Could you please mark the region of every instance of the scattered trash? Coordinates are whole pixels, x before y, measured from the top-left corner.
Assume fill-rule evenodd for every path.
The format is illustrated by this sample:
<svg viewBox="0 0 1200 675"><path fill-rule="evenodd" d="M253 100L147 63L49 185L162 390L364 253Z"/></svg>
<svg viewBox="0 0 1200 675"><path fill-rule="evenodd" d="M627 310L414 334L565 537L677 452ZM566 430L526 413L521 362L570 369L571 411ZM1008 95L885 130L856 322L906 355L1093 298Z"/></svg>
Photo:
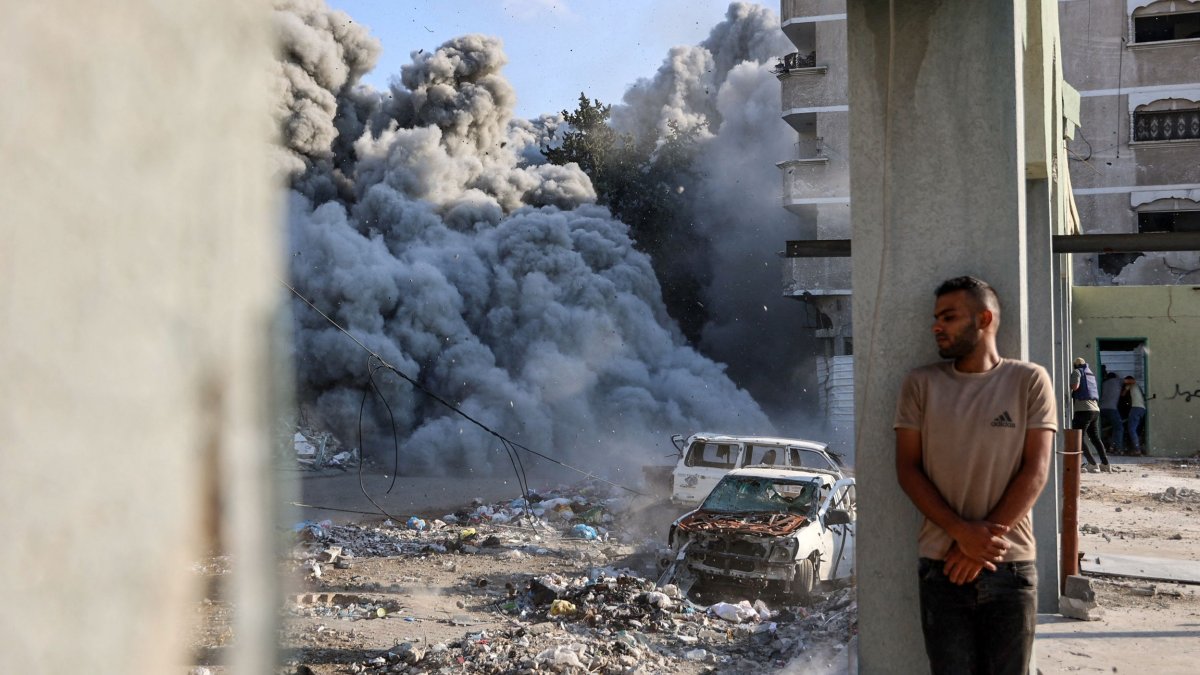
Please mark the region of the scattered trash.
<svg viewBox="0 0 1200 675"><path fill-rule="evenodd" d="M572 535L577 538L588 540L594 540L598 538L598 533L596 529L586 524L581 523L576 525L572 528Z"/></svg>
<svg viewBox="0 0 1200 675"><path fill-rule="evenodd" d="M293 526L293 531L301 536L313 539L322 539L328 537L330 529L333 525L331 520L323 520L319 522L308 520L300 522Z"/></svg>
<svg viewBox="0 0 1200 675"><path fill-rule="evenodd" d="M549 614L555 617L574 614L576 611L576 606L570 602L565 600L557 599L552 601Z"/></svg>
<svg viewBox="0 0 1200 675"><path fill-rule="evenodd" d="M853 588L814 594L807 607L777 606L769 600L696 604L671 583L657 588L653 576L661 542L635 539L612 523L626 523L626 504L601 489L575 486L520 498L487 505L481 501L436 520L417 517L371 526L300 522L293 558L299 571L323 570L323 578L309 577L312 585L356 590L308 594L311 600L288 607L291 613L324 620L322 644L340 649L357 621L393 621L401 631L406 624L437 620L470 632L462 638L439 644L407 643L359 657L346 671L371 674L391 672L672 672L686 662L724 672L774 672L805 650L823 641L843 647L857 628ZM460 608L426 618L411 615L405 596L434 584L463 586L471 595L458 600ZM370 580L376 567L359 563L363 558L438 558L426 563L427 575L392 576L384 585ZM509 561L528 556L556 556L546 561L563 573L512 576L521 567ZM332 577L327 566L352 563L371 572ZM641 559L641 572L612 565ZM596 543L586 546L559 544L564 538ZM485 566L465 562L472 556L488 556Z"/></svg>
<svg viewBox="0 0 1200 675"><path fill-rule="evenodd" d="M709 613L726 621L737 623L741 623L747 621L756 621L760 619L759 614L751 604L744 600L736 604L732 604L724 602L719 602L714 604L707 609Z"/></svg>

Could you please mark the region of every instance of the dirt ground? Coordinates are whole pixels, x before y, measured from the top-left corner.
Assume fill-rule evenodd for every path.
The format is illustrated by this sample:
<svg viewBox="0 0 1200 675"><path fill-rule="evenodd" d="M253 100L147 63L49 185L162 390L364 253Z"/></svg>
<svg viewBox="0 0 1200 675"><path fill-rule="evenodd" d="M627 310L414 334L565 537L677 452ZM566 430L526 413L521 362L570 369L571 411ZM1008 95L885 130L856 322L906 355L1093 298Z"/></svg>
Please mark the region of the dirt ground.
<svg viewBox="0 0 1200 675"><path fill-rule="evenodd" d="M1200 585L1168 583L1128 577L1094 577L1093 586L1104 615L1099 621L1083 622L1047 614L1040 617L1036 647L1038 670L1047 673L1195 673L1200 659ZM1185 490L1200 491L1200 463L1193 459L1172 461L1117 457L1112 459L1121 472L1082 475L1079 517L1081 551L1088 557L1120 554L1200 562L1200 496L1164 497L1172 487L1177 496Z"/></svg>
<svg viewBox="0 0 1200 675"><path fill-rule="evenodd" d="M845 673L854 647L857 608L852 589L828 589L803 607L768 600L776 614L769 621L736 625L696 612L675 598L658 610L645 606L668 525L680 510L612 496L599 487L542 492L539 498L574 497L575 520L562 520L549 511L541 528L475 516L481 508L497 510L521 492L489 478L402 479L392 496L379 497L391 480L381 475L368 476L366 485L379 504L398 521L417 515L428 522L424 532L386 525L384 516L352 512L375 510L361 494L355 471L303 472L298 503L345 510L299 508L297 517L308 521L282 565L293 587L283 610L281 673L434 672L586 672L576 662L597 672L689 673L742 672ZM1200 586L1098 576L1092 581L1105 616L1099 621L1085 622L1042 614L1036 650L1040 673L1193 672L1200 659ZM1123 554L1200 561L1200 498L1200 462L1119 459L1121 472L1083 475L1079 517L1081 550L1090 555ZM221 592L232 566L228 558L216 557L199 562L194 570L208 579L209 595L199 604L193 673L223 673L224 651L233 642L232 608ZM559 579L597 610L554 617L546 605L532 602L531 579ZM607 541L572 538L570 527L589 515ZM327 560L331 542L351 550L341 568ZM436 521L456 512L460 522Z"/></svg>

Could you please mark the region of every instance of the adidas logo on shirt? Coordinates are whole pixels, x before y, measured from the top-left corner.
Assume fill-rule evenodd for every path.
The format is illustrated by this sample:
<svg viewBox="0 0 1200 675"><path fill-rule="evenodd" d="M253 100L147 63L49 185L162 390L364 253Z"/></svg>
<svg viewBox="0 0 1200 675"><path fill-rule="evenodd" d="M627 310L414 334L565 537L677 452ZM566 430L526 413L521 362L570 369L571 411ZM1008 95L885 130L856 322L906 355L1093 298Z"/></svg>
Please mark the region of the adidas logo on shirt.
<svg viewBox="0 0 1200 675"><path fill-rule="evenodd" d="M994 427L1007 427L1014 428L1017 426L1007 410L993 420L990 425Z"/></svg>

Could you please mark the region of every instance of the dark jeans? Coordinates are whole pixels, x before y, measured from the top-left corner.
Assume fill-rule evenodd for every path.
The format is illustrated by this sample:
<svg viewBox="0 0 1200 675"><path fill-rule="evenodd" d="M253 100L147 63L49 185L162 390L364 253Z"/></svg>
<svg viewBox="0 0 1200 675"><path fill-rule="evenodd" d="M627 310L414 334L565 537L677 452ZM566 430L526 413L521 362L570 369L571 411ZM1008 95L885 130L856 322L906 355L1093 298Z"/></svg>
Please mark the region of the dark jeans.
<svg viewBox="0 0 1200 675"><path fill-rule="evenodd" d="M1027 675L1036 626L1036 599L1037 575L1035 562L998 563L996 572L982 571L977 581L956 586L943 574L943 561L921 558L919 562L919 584L921 617L927 654L933 675Z"/></svg>
<svg viewBox="0 0 1200 675"><path fill-rule="evenodd" d="M1101 409L1100 414L1103 421L1109 424L1111 431L1109 438L1110 448L1121 448L1124 444L1124 424L1119 412L1115 409Z"/></svg>
<svg viewBox="0 0 1200 675"><path fill-rule="evenodd" d="M1073 416L1071 428L1084 430L1086 438L1081 444L1081 449L1088 464L1095 465L1096 461L1088 450L1086 441L1090 440L1099 455L1102 464L1108 465L1109 463L1105 447L1100 437L1099 430L1099 413L1095 411L1076 411Z"/></svg>
<svg viewBox="0 0 1200 675"><path fill-rule="evenodd" d="M1130 411L1126 424L1131 447L1136 453L1140 454L1142 450L1140 438L1140 429L1146 409L1141 407L1133 407Z"/></svg>

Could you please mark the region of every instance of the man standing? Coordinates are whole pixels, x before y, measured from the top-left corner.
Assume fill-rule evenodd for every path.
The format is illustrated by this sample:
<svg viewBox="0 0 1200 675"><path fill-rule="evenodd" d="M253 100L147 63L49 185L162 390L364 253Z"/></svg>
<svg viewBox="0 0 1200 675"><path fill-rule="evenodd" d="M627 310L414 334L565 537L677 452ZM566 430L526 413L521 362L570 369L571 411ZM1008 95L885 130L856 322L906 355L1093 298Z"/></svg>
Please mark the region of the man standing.
<svg viewBox="0 0 1200 675"><path fill-rule="evenodd" d="M942 361L912 370L903 381L895 421L898 483L924 516L918 539L921 617L927 652L933 673L1027 673L1036 625L1036 551L1030 512L1047 479L1058 420L1051 378L1040 365L1000 357L995 343L1001 307L995 291L985 282L970 276L945 280L936 291L933 332Z"/></svg>
<svg viewBox="0 0 1200 675"><path fill-rule="evenodd" d="M1125 376L1122 396L1128 395L1130 402L1130 407L1126 426L1128 433L1130 448L1135 455L1145 455L1141 445L1140 429L1146 410L1145 398L1134 376Z"/></svg>
<svg viewBox="0 0 1200 675"><path fill-rule="evenodd" d="M1104 375L1099 402L1099 410L1102 422L1107 423L1110 429L1108 449L1120 454L1124 434L1122 417L1118 409L1118 404L1121 397L1123 388L1121 382L1116 373L1107 370Z"/></svg>
<svg viewBox="0 0 1200 675"><path fill-rule="evenodd" d="M1085 359L1081 357L1075 359L1070 378L1070 386L1073 403L1072 429L1084 430L1086 438L1091 442L1100 458L1102 464L1097 468L1096 461L1088 450L1086 441L1081 443L1081 449L1086 460L1085 469L1090 472L1111 471L1106 450L1099 433L1099 415L1100 407L1098 401L1099 394L1096 379Z"/></svg>

